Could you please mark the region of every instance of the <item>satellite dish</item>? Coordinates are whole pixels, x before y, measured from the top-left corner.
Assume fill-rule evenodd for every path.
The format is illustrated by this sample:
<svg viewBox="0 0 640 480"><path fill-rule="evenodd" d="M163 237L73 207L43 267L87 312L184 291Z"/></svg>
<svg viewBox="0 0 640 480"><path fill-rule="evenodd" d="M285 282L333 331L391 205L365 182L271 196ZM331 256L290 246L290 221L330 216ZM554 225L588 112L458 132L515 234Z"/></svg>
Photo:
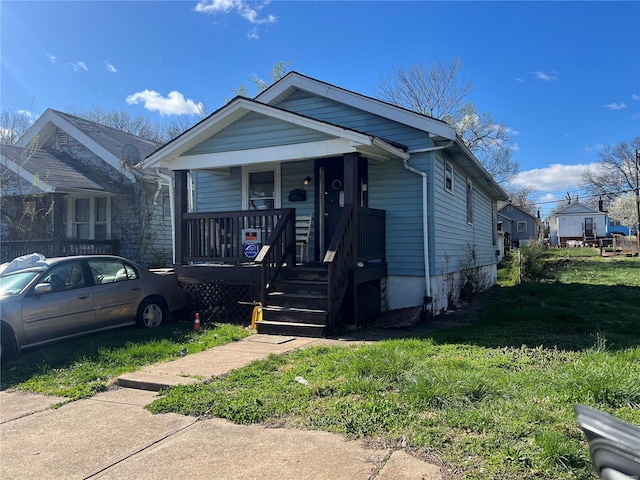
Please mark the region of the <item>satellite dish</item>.
<svg viewBox="0 0 640 480"><path fill-rule="evenodd" d="M126 144L122 149L122 160L127 161L134 165L138 164L140 161L140 154L138 149L135 145L131 144Z"/></svg>

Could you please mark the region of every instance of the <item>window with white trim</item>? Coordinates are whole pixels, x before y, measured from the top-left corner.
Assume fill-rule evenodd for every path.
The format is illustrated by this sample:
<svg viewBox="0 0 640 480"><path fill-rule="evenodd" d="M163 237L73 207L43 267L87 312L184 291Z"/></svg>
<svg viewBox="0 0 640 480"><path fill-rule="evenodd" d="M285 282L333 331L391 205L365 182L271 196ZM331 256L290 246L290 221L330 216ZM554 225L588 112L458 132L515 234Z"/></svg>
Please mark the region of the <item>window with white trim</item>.
<svg viewBox="0 0 640 480"><path fill-rule="evenodd" d="M90 198L76 198L74 202L74 233L73 238L78 239L90 239Z"/></svg>
<svg viewBox="0 0 640 480"><path fill-rule="evenodd" d="M263 166L251 168L243 168L243 208L247 210L268 210L277 208L281 208L280 189L280 164L273 166Z"/></svg>
<svg viewBox="0 0 640 480"><path fill-rule="evenodd" d="M69 212L68 217L71 221L67 229L67 233L70 238L82 240L105 240L110 238L111 229L110 216L110 198L106 196L90 196L86 197L76 197L68 203Z"/></svg>
<svg viewBox="0 0 640 480"><path fill-rule="evenodd" d="M454 193L454 174L453 165L451 162L445 161L444 166L444 187L447 192Z"/></svg>
<svg viewBox="0 0 640 480"><path fill-rule="evenodd" d="M517 232L520 234L526 234L527 232L527 222L525 221L518 221L517 224Z"/></svg>

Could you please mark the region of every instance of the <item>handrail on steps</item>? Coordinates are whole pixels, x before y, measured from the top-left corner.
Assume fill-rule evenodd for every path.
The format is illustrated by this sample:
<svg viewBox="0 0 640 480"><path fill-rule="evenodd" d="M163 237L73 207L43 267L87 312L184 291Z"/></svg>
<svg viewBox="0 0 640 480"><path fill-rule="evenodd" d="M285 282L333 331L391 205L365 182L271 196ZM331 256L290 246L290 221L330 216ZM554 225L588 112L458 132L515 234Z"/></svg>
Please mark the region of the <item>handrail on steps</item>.
<svg viewBox="0 0 640 480"><path fill-rule="evenodd" d="M349 276L355 265L358 254L357 227L357 208L352 204L345 206L333 237L323 261L328 267L328 310L327 327L329 331L334 328L336 319L349 285Z"/></svg>
<svg viewBox="0 0 640 480"><path fill-rule="evenodd" d="M295 266L296 262L295 235L295 208L284 209L283 214L277 224L272 231L267 241L262 247L254 262L261 264L261 302L263 306L267 305L268 295L276 281L284 265Z"/></svg>

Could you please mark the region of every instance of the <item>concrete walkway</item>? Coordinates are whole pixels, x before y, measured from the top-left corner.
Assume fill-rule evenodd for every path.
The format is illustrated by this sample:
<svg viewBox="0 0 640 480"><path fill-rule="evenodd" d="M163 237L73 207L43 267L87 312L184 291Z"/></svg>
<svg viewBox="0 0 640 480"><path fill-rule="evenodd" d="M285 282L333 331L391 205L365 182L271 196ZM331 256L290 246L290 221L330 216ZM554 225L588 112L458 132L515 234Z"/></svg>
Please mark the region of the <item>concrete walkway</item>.
<svg viewBox="0 0 640 480"><path fill-rule="evenodd" d="M323 432L236 425L221 419L202 420L176 414L152 415L143 407L157 398L157 390L166 386L203 381L268 356L314 345L346 344L349 340L339 340L269 336L255 334L240 341L181 358L175 361L157 364L119 378L118 387L90 398L64 404L58 408L49 407L61 404L66 399L16 392L0 392L0 449L2 457L0 479L81 479L98 478L121 479L250 479L441 480L444 474L439 467L422 461L403 451L372 447L363 441L347 440L340 435Z"/></svg>

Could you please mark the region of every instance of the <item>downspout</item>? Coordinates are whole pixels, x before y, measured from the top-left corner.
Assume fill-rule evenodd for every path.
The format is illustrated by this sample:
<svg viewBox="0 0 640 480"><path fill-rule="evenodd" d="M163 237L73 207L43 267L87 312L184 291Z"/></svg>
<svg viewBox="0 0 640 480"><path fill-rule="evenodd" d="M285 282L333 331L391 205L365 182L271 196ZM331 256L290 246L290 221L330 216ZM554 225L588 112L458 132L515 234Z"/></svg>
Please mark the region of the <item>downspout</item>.
<svg viewBox="0 0 640 480"><path fill-rule="evenodd" d="M408 159L403 159L403 165L405 169L422 176L423 217L423 240L424 258L425 280L426 295L431 298L430 266L429 257L429 240L428 217L428 209L427 182L428 178L427 173L408 165ZM414 150L406 152L410 155L417 153L426 153L445 149L452 145L454 141L452 140L447 143L448 144Z"/></svg>
<svg viewBox="0 0 640 480"><path fill-rule="evenodd" d="M165 179L169 188L170 206L171 218L172 248L172 261L174 265L176 261L175 242L175 220L174 216L175 212L174 206L175 202L174 195L174 179L169 175L161 172L159 168L156 168L156 172L159 178ZM161 186L160 179L158 181L158 191L156 194L156 198L160 191Z"/></svg>

